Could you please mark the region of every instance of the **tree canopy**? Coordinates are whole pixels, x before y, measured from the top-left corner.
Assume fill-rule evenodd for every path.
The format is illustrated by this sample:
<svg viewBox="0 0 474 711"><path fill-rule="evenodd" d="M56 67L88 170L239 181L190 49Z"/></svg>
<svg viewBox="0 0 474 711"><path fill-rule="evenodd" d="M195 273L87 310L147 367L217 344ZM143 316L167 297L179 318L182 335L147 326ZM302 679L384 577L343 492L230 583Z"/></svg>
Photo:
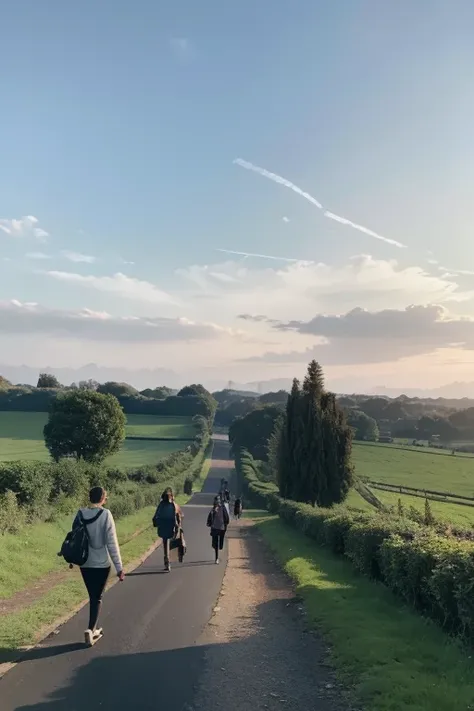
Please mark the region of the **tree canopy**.
<svg viewBox="0 0 474 711"><path fill-rule="evenodd" d="M45 389L46 388L51 388L58 389L62 387L59 381L55 375L47 373L40 373L37 384L37 388Z"/></svg>
<svg viewBox="0 0 474 711"><path fill-rule="evenodd" d="M48 422L44 428L45 444L53 458L57 461L63 457L70 457L91 462L100 462L110 455L118 451L125 437L125 425L126 419L117 399L111 395L88 390L70 390L58 395L52 403Z"/></svg>
<svg viewBox="0 0 474 711"><path fill-rule="evenodd" d="M108 381L98 386L97 391L102 394L109 394L117 397L132 396L136 396L140 393L132 386L126 383L122 382Z"/></svg>
<svg viewBox="0 0 474 711"><path fill-rule="evenodd" d="M282 413L281 409L275 406L266 406L254 410L241 417L236 418L231 425L229 429L229 440L234 450L244 448L248 450L254 458L266 461L268 458L268 444L276 423Z"/></svg>
<svg viewBox="0 0 474 711"><path fill-rule="evenodd" d="M379 434L379 429L376 420L360 410L354 409L350 409L347 415L347 420L349 425L354 431L354 438L360 440L377 441Z"/></svg>

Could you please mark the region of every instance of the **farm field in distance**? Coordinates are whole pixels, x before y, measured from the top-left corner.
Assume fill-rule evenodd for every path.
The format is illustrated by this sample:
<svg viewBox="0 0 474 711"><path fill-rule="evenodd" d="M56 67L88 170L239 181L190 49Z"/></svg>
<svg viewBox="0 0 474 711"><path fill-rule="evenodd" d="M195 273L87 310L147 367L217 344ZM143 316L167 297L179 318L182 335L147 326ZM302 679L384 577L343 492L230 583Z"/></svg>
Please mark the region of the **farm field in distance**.
<svg viewBox="0 0 474 711"><path fill-rule="evenodd" d="M439 451L422 448L409 450L383 444L353 443L353 458L356 474L377 481L445 492L474 497L474 457L457 454L453 456L446 450ZM471 528L474 524L474 508L455 504L448 502L430 501L431 510L436 518L459 526ZM423 498L375 489L374 494L386 505L396 507L399 497L406 508L412 506L423 513L425 503ZM354 489L346 500L349 506L366 509L370 507Z"/></svg>
<svg viewBox="0 0 474 711"><path fill-rule="evenodd" d="M165 417L142 415L128 415L126 433L130 437L158 437L174 438L170 441L125 440L121 451L109 458L107 464L123 467L130 467L155 463L172 452L182 449L190 442L182 441L191 438L196 433L191 418ZM25 460L47 461L50 455L44 445L42 430L48 418L47 413L29 412L10 412L0 412L0 461Z"/></svg>

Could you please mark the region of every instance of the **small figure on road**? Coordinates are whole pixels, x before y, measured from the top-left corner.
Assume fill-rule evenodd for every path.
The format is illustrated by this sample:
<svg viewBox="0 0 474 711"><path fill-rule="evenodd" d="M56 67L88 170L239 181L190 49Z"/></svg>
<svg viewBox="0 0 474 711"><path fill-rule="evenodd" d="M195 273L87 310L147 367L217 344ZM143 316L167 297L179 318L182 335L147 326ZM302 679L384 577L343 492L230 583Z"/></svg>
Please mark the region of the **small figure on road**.
<svg viewBox="0 0 474 711"><path fill-rule="evenodd" d="M164 558L164 567L166 572L170 572L171 568L170 563L170 546L171 540L175 539L178 535L180 526L178 508L174 501L174 496L172 491L169 487L163 493L159 504L153 518L153 525L157 528L158 536L162 539Z"/></svg>
<svg viewBox="0 0 474 711"><path fill-rule="evenodd" d="M101 487L97 486L92 488L89 493L90 505L77 513L73 523L73 530L85 526L87 531L88 545L88 553L86 561L79 567L89 596L89 622L88 627L84 634L86 644L91 646L102 637L102 628L97 628L103 593L110 573L112 560L118 577L121 582L125 579L114 520L111 511L103 508L107 499L107 491Z"/></svg>
<svg viewBox="0 0 474 711"><path fill-rule="evenodd" d="M219 496L215 497L213 507L209 513L207 520L207 525L210 529L210 533L212 538L212 546L215 552L215 564L219 564L219 552L223 550L226 531L229 524L229 512Z"/></svg>
<svg viewBox="0 0 474 711"><path fill-rule="evenodd" d="M242 497L239 497L235 499L234 506L234 516L236 519L240 519L242 514L243 508L243 504Z"/></svg>

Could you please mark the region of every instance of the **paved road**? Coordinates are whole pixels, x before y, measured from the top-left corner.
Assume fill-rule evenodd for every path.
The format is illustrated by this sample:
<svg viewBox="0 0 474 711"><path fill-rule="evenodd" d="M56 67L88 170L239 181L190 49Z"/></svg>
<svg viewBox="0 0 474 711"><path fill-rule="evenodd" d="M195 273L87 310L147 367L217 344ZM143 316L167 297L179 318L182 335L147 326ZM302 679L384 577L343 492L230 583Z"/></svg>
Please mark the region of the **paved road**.
<svg viewBox="0 0 474 711"><path fill-rule="evenodd" d="M162 550L158 549L122 584L115 585L105 596L101 623L104 628L104 637L91 649L85 648L82 642L84 630L87 624L87 609L83 610L60 629L59 633L34 650L0 681L0 707L2 711L128 711L132 708L141 711L163 708L167 711L181 711L192 708L194 689L202 669L205 648L195 644L210 617L222 583L226 560L225 555L220 566L214 566L209 533L206 524L207 513L227 467L228 443L220 439L215 441L213 466L201 494L195 494L184 512L184 525L189 551L182 565L175 564L170 575L163 573Z"/></svg>

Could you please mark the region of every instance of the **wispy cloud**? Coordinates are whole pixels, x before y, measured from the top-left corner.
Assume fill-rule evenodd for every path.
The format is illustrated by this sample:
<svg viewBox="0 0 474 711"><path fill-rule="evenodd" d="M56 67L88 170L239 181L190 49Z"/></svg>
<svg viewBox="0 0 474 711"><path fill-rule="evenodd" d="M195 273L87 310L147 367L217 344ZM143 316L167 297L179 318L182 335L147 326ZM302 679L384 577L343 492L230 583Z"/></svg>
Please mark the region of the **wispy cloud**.
<svg viewBox="0 0 474 711"><path fill-rule="evenodd" d="M26 258L28 259L37 260L46 260L51 258L51 255L49 255L43 252L30 252L26 254Z"/></svg>
<svg viewBox="0 0 474 711"><path fill-rule="evenodd" d="M315 198L287 179L281 176L240 158L233 160L233 163L245 169L256 173L288 188L307 200L319 209L323 209L322 204ZM383 236L375 232L344 217L340 216L328 211L324 211L324 216L345 225L349 226L374 238L399 248L403 248L406 246L397 241Z"/></svg>
<svg viewBox="0 0 474 711"><path fill-rule="evenodd" d="M72 262L77 263L86 263L90 264L95 262L96 258L93 256L67 250L62 250L61 254L64 258Z"/></svg>
<svg viewBox="0 0 474 711"><path fill-rule="evenodd" d="M259 258L277 261L281 261L291 263L299 263L307 265L313 263L310 261L293 258L277 257L279 256L261 254L257 253L251 253L247 252L224 249L221 248L216 250L222 253L230 254L235 255L246 257L250 257Z"/></svg>
<svg viewBox="0 0 474 711"><path fill-rule="evenodd" d="M283 222L288 223L290 222L290 220L287 216L283 216L282 219Z"/></svg>
<svg viewBox="0 0 474 711"><path fill-rule="evenodd" d="M75 284L104 292L113 293L123 298L149 303L158 304L172 304L176 303L172 296L160 289L152 283L127 276L119 272L111 276L105 276L83 275L75 273L59 271L48 271L47 274L56 280L66 283Z"/></svg>
<svg viewBox="0 0 474 711"><path fill-rule="evenodd" d="M6 218L0 219L0 230L4 233L14 238L31 237L35 238L40 242L45 242L49 236L49 233L37 226L38 220L35 216L28 215L20 218L4 219Z"/></svg>
<svg viewBox="0 0 474 711"><path fill-rule="evenodd" d="M438 269L443 272L449 273L450 276L474 276L474 270L456 269L446 268L448 267L442 266L438 266Z"/></svg>

